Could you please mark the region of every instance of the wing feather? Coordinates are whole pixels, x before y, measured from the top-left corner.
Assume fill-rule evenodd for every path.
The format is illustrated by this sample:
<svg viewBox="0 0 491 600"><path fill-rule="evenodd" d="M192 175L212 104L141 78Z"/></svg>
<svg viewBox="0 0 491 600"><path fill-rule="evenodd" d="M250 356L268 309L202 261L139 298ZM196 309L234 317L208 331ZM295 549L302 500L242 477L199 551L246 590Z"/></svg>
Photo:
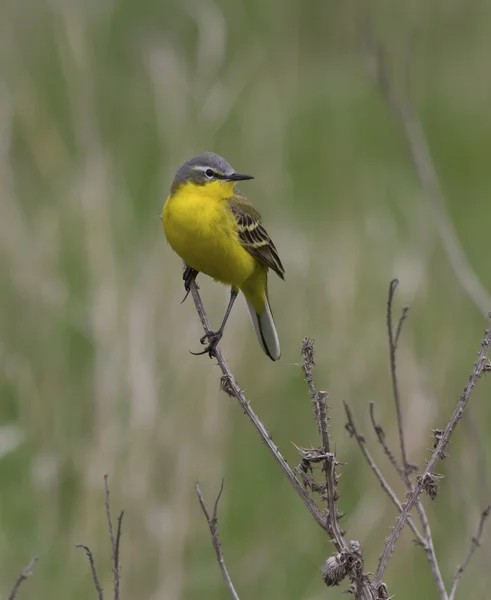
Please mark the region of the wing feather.
<svg viewBox="0 0 491 600"><path fill-rule="evenodd" d="M256 258L264 264L276 272L281 279L284 279L285 272L277 250L273 242L262 224L260 215L256 209L241 196L236 195L229 200L229 204L237 223L237 230L240 243Z"/></svg>

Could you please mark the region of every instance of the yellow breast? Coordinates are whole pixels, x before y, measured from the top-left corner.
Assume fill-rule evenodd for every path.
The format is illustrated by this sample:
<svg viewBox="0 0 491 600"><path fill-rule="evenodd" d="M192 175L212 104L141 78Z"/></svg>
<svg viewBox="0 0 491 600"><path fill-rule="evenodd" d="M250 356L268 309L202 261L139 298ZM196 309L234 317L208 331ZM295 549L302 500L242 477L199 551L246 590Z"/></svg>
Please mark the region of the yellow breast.
<svg viewBox="0 0 491 600"><path fill-rule="evenodd" d="M172 195L168 197L164 205L162 217L165 234L169 243L175 252L192 268L208 275L220 282L239 287L253 274L257 260L243 248L238 239L235 217L230 210L227 199L233 192L233 185L228 185L221 182L211 182L204 185L197 185L190 182L183 185Z"/></svg>

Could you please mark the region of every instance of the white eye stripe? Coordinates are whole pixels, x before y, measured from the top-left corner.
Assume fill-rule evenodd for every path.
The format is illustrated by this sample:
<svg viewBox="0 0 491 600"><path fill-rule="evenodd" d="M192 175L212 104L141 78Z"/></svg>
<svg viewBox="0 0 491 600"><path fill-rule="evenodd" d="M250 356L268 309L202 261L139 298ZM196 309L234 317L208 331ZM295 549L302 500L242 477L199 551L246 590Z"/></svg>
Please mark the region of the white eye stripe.
<svg viewBox="0 0 491 600"><path fill-rule="evenodd" d="M204 175L210 180L215 178L218 179L223 179L224 175L212 167L208 166L195 166L194 169L203 172Z"/></svg>
<svg viewBox="0 0 491 600"><path fill-rule="evenodd" d="M200 171L204 173L204 174L208 176L212 176L216 175L216 171L212 168L209 166L196 166L195 169ZM210 174L212 173L213 175Z"/></svg>

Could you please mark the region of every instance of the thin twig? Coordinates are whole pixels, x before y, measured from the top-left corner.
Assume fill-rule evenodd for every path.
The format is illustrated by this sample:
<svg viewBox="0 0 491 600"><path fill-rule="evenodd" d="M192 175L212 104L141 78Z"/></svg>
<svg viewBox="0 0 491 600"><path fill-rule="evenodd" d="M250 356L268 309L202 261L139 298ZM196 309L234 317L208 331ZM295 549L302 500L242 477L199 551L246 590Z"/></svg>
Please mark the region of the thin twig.
<svg viewBox="0 0 491 600"><path fill-rule="evenodd" d="M376 421L375 416L375 407L374 402L370 402L369 407L369 412L371 420L372 425L376 434L377 438L390 462L402 479L404 473L397 460L393 453L388 446L385 440L385 433L381 425Z"/></svg>
<svg viewBox="0 0 491 600"><path fill-rule="evenodd" d="M389 497L400 513L402 511L403 507L397 496L388 483L369 452L366 446L366 442L364 436L357 431L352 414L348 404L344 401L344 405L347 417L347 421L346 428L350 436L354 437L360 449L366 460L382 487ZM416 536L420 545L424 547L426 543L425 539L412 519L408 518L408 524Z"/></svg>
<svg viewBox="0 0 491 600"><path fill-rule="evenodd" d="M117 530L115 544L114 565L113 569L114 577L114 600L119 600L120 596L120 582L121 578L119 557L120 553L120 545L122 530L122 525L124 514L124 509L122 509L118 517L117 522Z"/></svg>
<svg viewBox="0 0 491 600"><path fill-rule="evenodd" d="M397 349L403 325L409 311L409 307L403 307L394 335L392 312L393 302L398 282L397 278L390 282L388 295L387 310L387 325L390 361L390 368L394 402L396 407L399 438L403 465L401 468L385 441L385 433L381 425L376 422L373 403L370 404L370 417L379 442L383 446L384 451L405 485L410 494L414 487L410 475L416 467L408 462L405 447L405 440L401 414L399 386L397 372ZM425 541L423 545L439 595L441 600L448 600L445 586L434 547L430 525L423 505L419 499L416 503L416 508L423 528Z"/></svg>
<svg viewBox="0 0 491 600"><path fill-rule="evenodd" d="M434 469L442 456L453 432L462 417L465 408L471 396L473 389L483 373L486 372L487 355L491 341L491 327L486 330L476 362L467 384L447 425L423 473L418 479L413 491L409 495L403 509L398 517L382 553L374 579L374 584L376 588L381 584L383 576L397 541L414 505L430 480L434 478ZM491 314L487 315L491 318Z"/></svg>
<svg viewBox="0 0 491 600"><path fill-rule="evenodd" d="M467 556L463 563L458 567L453 580L449 596L449 600L454 600L457 588L464 571L467 567L474 553L480 545L480 542L483 534L485 522L489 516L491 511L491 505L488 505L484 511L481 514L476 534L472 539L470 548Z"/></svg>
<svg viewBox="0 0 491 600"><path fill-rule="evenodd" d="M402 464L402 471L405 475L405 479L408 479L411 468L408 462L405 445L405 440L399 391L397 373L396 353L398 340L402 329L402 325L407 314L407 309L402 312L397 327L395 336L394 334L392 314L393 302L395 291L399 282L394 278L390 283L388 295L387 310L387 325L389 346L391 379L396 410L398 430Z"/></svg>
<svg viewBox="0 0 491 600"><path fill-rule="evenodd" d="M208 523L212 539L212 543L223 578L229 590L230 594L234 600L240 600L232 581L225 563L223 553L219 539L217 526L218 522L218 504L224 488L224 481L222 478L221 486L214 504L213 515L211 518L207 509L198 482L195 486L200 505Z"/></svg>
<svg viewBox="0 0 491 600"><path fill-rule="evenodd" d="M215 353L216 358L223 374L222 381L222 388L230 395L235 397L239 403L242 409L248 417L258 432L260 436L301 499L308 509L317 523L327 532L327 528L324 517L299 480L284 458L268 432L251 407L225 360L219 347L217 347ZM190 285L193 299L201 322L206 333L211 333L211 328L202 301L194 281Z"/></svg>
<svg viewBox="0 0 491 600"><path fill-rule="evenodd" d="M445 584L440 569L433 541L432 534L427 515L422 502L418 499L416 503L416 508L422 524L426 543L423 547L426 553L428 562L429 562L433 577L441 600L448 600Z"/></svg>
<svg viewBox="0 0 491 600"><path fill-rule="evenodd" d="M106 515L111 544L112 554L114 558L115 550L115 540L112 521L111 515L110 502L109 498L110 494L108 482L108 474L104 474L105 490L105 501Z"/></svg>
<svg viewBox="0 0 491 600"><path fill-rule="evenodd" d="M117 520L117 526L116 537L114 533L110 504L110 492L108 482L108 475L104 474L105 488L105 500L106 514L112 550L113 573L114 579L114 600L119 600L120 596L120 582L121 578L119 558L120 548L120 542L122 530L122 523L124 515L124 510L121 511Z"/></svg>
<svg viewBox="0 0 491 600"><path fill-rule="evenodd" d="M26 580L30 577L32 573L32 569L36 563L39 557L34 557L30 562L23 570L18 577L10 593L9 592L8 600L14 600L21 585Z"/></svg>
<svg viewBox="0 0 491 600"><path fill-rule="evenodd" d="M89 547L85 545L81 544L77 544L76 547L78 548L82 548L85 552L89 561L93 581L97 591L99 600L104 600L103 592L97 572L94 559L91 551Z"/></svg>

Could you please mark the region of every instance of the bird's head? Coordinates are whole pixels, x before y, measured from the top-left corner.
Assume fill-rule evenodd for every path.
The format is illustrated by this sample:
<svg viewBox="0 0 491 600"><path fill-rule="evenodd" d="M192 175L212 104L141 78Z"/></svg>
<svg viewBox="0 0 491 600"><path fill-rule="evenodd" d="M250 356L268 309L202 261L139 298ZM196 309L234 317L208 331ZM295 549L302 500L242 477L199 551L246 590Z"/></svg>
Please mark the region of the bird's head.
<svg viewBox="0 0 491 600"><path fill-rule="evenodd" d="M228 162L222 157L212 152L205 152L184 163L177 171L171 189L171 193L173 193L184 184L191 183L200 186L208 186L212 185L225 195L231 195L234 186L237 181L249 180L254 178L249 175L236 172Z"/></svg>

